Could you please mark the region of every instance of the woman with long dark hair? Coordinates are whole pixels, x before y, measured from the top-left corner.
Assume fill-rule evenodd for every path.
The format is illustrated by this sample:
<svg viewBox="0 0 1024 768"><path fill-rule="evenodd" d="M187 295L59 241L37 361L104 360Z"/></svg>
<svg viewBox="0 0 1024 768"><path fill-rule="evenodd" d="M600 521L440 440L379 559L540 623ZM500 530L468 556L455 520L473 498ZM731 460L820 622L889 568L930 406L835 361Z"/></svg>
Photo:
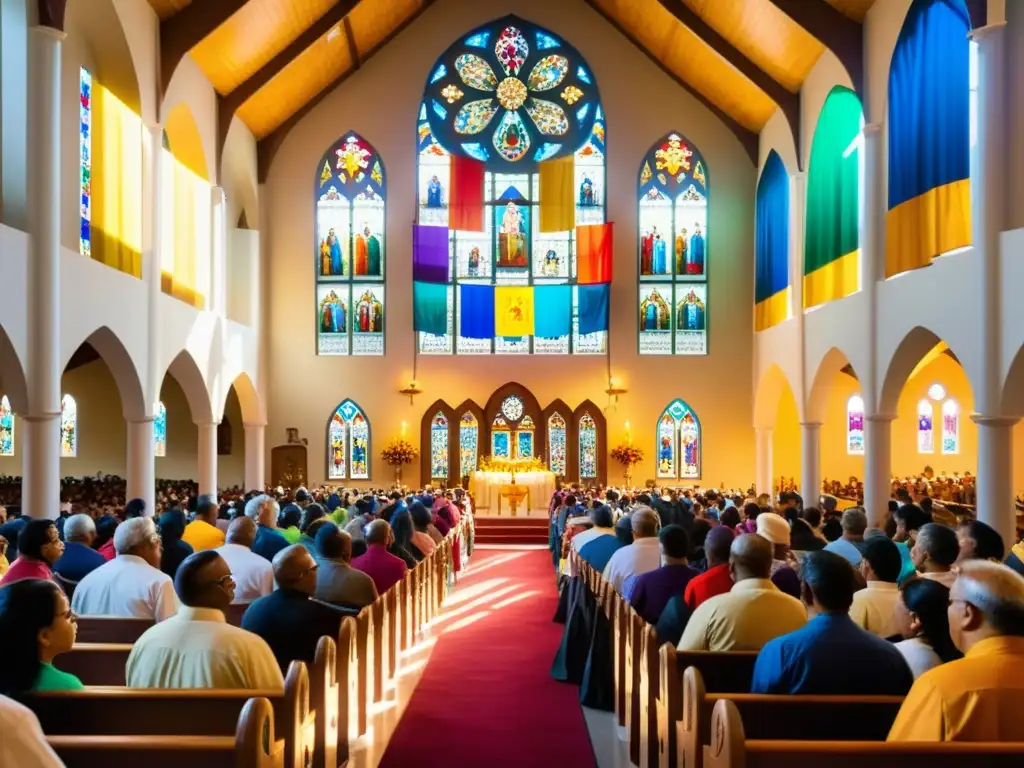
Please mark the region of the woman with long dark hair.
<svg viewBox="0 0 1024 768"><path fill-rule="evenodd" d="M58 585L51 581L40 579L25 579L0 588L0 656L4 659L6 671L0 678L0 694L19 700L30 691L80 690L84 687L78 678L53 667L52 662L57 656L70 650L74 644L77 632L76 620L68 600Z"/></svg>
<svg viewBox="0 0 1024 768"><path fill-rule="evenodd" d="M962 654L955 646L950 635L947 612L950 590L939 582L930 579L914 578L904 584L900 591L900 597L894 609L896 623L904 640L895 644L903 655L915 678L932 668L946 662L961 658Z"/></svg>
<svg viewBox="0 0 1024 768"><path fill-rule="evenodd" d="M388 548L392 553L406 561L409 568L413 568L417 562L423 559L424 555L413 543L412 536L414 529L414 524L408 509L403 509L393 515L392 526L394 537L393 548Z"/></svg>

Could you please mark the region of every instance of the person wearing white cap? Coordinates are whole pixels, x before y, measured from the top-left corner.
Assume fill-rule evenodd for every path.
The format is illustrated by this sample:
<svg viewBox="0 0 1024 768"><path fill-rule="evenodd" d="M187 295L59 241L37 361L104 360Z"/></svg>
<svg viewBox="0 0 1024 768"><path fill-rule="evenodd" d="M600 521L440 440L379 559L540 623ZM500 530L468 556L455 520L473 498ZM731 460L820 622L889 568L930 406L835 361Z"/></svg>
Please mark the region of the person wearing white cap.
<svg viewBox="0 0 1024 768"><path fill-rule="evenodd" d="M771 580L779 589L799 600L800 589L799 576L787 563L786 558L790 549L791 531L789 524L782 516L771 512L759 514L756 521L757 529L757 534L768 540L773 550L773 559L771 571Z"/></svg>

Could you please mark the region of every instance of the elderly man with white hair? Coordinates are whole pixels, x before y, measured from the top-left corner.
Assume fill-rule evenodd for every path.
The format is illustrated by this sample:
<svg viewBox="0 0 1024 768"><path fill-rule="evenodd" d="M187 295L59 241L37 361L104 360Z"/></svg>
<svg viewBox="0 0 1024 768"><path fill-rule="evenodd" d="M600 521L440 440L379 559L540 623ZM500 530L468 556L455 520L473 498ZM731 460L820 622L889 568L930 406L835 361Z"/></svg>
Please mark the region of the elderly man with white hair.
<svg viewBox="0 0 1024 768"><path fill-rule="evenodd" d="M64 527L65 551L53 566L53 571L66 581L76 583L80 581L87 575L107 562L105 558L91 547L96 537L96 528L93 520L88 514L75 514L66 519Z"/></svg>
<svg viewBox="0 0 1024 768"><path fill-rule="evenodd" d="M117 527L114 537L115 558L88 574L79 584L74 593L71 609L79 615L101 615L152 619L159 622L174 615L178 609L178 602L171 578L160 570L161 554L161 540L151 517L141 517L128 520Z"/></svg>
<svg viewBox="0 0 1024 768"><path fill-rule="evenodd" d="M906 698L888 736L889 741L951 741L1024 742L1024 578L1005 565L984 561L969 561L963 563L950 591L948 614L950 635L955 645L965 654L964 658L935 667L918 678Z"/></svg>
<svg viewBox="0 0 1024 768"><path fill-rule="evenodd" d="M289 546L289 542L281 532L277 530L277 521L280 509L277 501L269 495L261 494L250 499L245 506L245 515L257 524L257 533L251 548L253 553L261 556L269 561L273 561L274 556L283 549Z"/></svg>

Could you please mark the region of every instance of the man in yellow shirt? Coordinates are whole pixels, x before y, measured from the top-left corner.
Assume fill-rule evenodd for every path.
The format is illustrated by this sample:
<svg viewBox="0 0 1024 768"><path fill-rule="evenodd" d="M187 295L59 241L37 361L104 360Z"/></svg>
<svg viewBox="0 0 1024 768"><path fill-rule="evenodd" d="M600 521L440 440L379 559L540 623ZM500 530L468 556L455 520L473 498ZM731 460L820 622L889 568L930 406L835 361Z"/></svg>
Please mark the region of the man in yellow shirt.
<svg viewBox="0 0 1024 768"><path fill-rule="evenodd" d="M182 540L191 546L195 552L219 548L225 544L225 533L215 526L218 515L218 508L216 497L212 495L202 495L198 498L194 520L186 526Z"/></svg>
<svg viewBox="0 0 1024 768"><path fill-rule="evenodd" d="M1024 741L1024 619L1024 578L1002 564L974 560L964 562L950 593L948 616L952 640L966 657L932 669L917 679L904 702L888 737L889 741L980 741L995 742Z"/></svg>

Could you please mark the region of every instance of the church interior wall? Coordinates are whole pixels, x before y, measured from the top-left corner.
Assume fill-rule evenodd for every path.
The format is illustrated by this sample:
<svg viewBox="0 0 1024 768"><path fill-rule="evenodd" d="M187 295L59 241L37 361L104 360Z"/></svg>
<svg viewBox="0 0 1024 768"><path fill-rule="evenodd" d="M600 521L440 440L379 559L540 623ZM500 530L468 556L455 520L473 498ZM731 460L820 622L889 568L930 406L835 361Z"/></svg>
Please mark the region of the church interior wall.
<svg viewBox="0 0 1024 768"><path fill-rule="evenodd" d="M131 55L139 90L140 115L144 123L149 124L157 121L159 116L157 79L159 71L159 20L147 0L112 0ZM70 0L70 2L90 2L90 0Z"/></svg>
<svg viewBox="0 0 1024 768"><path fill-rule="evenodd" d="M1003 34L1008 69L1006 80L1007 88L1006 115L1009 125L1018 126L1024 125L1024 90L1019 87L1020 82L1024 82L1024 4L1017 2L1007 2L1005 11L1008 24ZM1024 147L1020 141L1009 141L1008 173L1008 182L1007 229L1016 229L1024 227Z"/></svg>
<svg viewBox="0 0 1024 768"><path fill-rule="evenodd" d="M197 130L206 171L205 179L212 185L218 184L218 171L216 161L217 93L191 56L184 56L174 71L161 106L160 121L168 135L171 150L181 162L185 153L199 153L199 148L189 146L180 148L185 151L179 154L176 142L191 141L195 138L184 131L171 133L172 115L181 104L190 112ZM184 163L191 166L196 163Z"/></svg>
<svg viewBox="0 0 1024 768"><path fill-rule="evenodd" d="M12 119L8 116L23 114L27 95L27 26L35 21L37 12L36 3L29 0L6 0L0 4L0 114L5 116L0 122L0 223L22 229L27 229L27 186L28 170L27 147L27 119Z"/></svg>
<svg viewBox="0 0 1024 768"><path fill-rule="evenodd" d="M1009 378L1011 369L1019 352L1024 348L1024 304L1021 300L1021 287L1024 283L1024 229L1016 229L1012 231L1002 233L1002 277L1000 286L1002 310L1005 320L1002 325L1002 369L1000 378L1004 392L1010 387L1017 387L1018 393L1015 398L1008 398L1004 394L1004 401L1016 399L1022 406L1009 412L1024 417L1024 380L1017 378L1013 381Z"/></svg>
<svg viewBox="0 0 1024 768"><path fill-rule="evenodd" d="M799 171L797 157L796 140L789 122L784 113L781 109L776 109L759 134L758 178L770 152L774 149L783 161L787 171L791 176Z"/></svg>
<svg viewBox="0 0 1024 768"><path fill-rule="evenodd" d="M391 477L376 454L389 437L398 435L402 420L414 428L427 404L440 397L454 404L469 396L482 404L499 385L514 379L533 391L543 406L558 396L574 406L588 397L598 404L607 403L608 360L604 357L419 357L417 378L424 392L413 405L396 392L412 378L414 339L411 329L411 223L415 218L415 121L422 89L434 60L456 36L496 16L493 6L465 0L441 0L424 13L413 28L398 36L297 124L281 148L269 175L266 206L275 216L269 246L271 295L291 298L271 302L268 327L270 392L268 448L282 441L285 427L297 427L310 442L310 480L324 479L326 427L331 411L348 396L368 414L373 431L371 478L378 480ZM609 417L609 441L613 446L624 438L624 421L630 419L634 441L647 449L647 461L633 472L634 478L653 477L654 428L659 413L674 397L682 397L702 419L704 482L738 485L752 483L754 464L751 423L752 390L750 369L742 369L751 357L754 168L734 136L690 94L678 86L581 0L557 3L525 0L515 12L563 36L580 50L595 75L608 124L608 220L615 222L615 274L611 298L611 375L630 389ZM384 357L333 358L315 356L312 253L313 209L310 181L321 153L346 130L356 130L380 152L388 175L386 353ZM683 133L707 158L711 200L709 356L701 357L640 357L637 353L637 297L636 278L637 176L641 159L655 140L672 129Z"/></svg>
<svg viewBox="0 0 1024 768"><path fill-rule="evenodd" d="M3 271L4 300L0 302L0 323L23 367L27 364L28 342L28 328L25 319L27 315L27 300L28 236L25 232L0 224L0 267ZM0 383L5 379L5 371L0 370Z"/></svg>

